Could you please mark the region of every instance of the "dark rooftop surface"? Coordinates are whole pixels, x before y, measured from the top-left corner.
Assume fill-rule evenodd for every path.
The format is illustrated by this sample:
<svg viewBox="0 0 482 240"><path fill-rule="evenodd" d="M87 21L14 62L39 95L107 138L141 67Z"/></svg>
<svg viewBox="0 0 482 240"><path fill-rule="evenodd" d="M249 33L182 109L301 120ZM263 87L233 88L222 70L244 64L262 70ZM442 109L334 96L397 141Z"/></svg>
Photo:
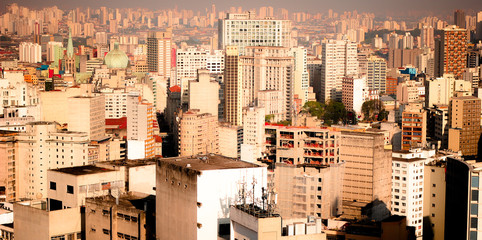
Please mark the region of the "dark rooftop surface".
<svg viewBox="0 0 482 240"><path fill-rule="evenodd" d="M185 168L188 168L199 171L212 170L228 169L247 168L256 168L261 166L255 164L234 159L219 155L213 154L209 154L207 155L202 155L196 156L164 158L157 160L161 162L174 165Z"/></svg>
<svg viewBox="0 0 482 240"><path fill-rule="evenodd" d="M406 158L392 157L392 161L395 161L410 162L424 160L426 160L426 158Z"/></svg>
<svg viewBox="0 0 482 240"><path fill-rule="evenodd" d="M154 165L156 162L156 158L151 158L153 159L148 159L130 160L126 160L120 159L122 160L117 160L101 162L96 163L95 165L100 167L105 166L121 166L132 167L150 165Z"/></svg>
<svg viewBox="0 0 482 240"><path fill-rule="evenodd" d="M81 166L65 168L55 169L50 170L53 171L69 174L78 176L79 175L84 175L100 173L114 171L112 170L95 166L91 165L87 165L85 166Z"/></svg>

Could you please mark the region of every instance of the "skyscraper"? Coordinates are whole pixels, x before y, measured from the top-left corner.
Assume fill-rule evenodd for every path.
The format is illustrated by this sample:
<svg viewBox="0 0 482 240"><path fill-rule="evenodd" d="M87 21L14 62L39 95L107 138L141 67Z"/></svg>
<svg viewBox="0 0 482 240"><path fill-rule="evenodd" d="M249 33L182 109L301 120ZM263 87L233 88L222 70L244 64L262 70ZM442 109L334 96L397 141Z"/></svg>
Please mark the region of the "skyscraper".
<svg viewBox="0 0 482 240"><path fill-rule="evenodd" d="M453 97L449 106L449 143L448 148L456 152L461 151L463 156L477 156L478 152L478 146L481 133L480 119L481 107L481 101L479 98L472 96Z"/></svg>
<svg viewBox="0 0 482 240"><path fill-rule="evenodd" d="M462 10L459 9L454 12L454 25L458 26L460 28L466 28L466 23L465 12Z"/></svg>
<svg viewBox="0 0 482 240"><path fill-rule="evenodd" d="M424 26L421 30L421 42L422 40L421 46L424 47L434 48L434 28L431 26Z"/></svg>
<svg viewBox="0 0 482 240"><path fill-rule="evenodd" d="M379 57L373 56L372 56L367 59L368 63L367 86L372 90L376 90L382 92L386 92L386 80L387 64L385 60L385 59Z"/></svg>
<svg viewBox="0 0 482 240"><path fill-rule="evenodd" d="M478 40L482 40L482 11L479 11L476 15L476 39Z"/></svg>
<svg viewBox="0 0 482 240"><path fill-rule="evenodd" d="M347 40L330 40L324 43L323 42L322 53L321 83L321 89L316 89L317 95L317 100L325 102L331 100L341 100L342 96L342 81L344 76L353 76L358 74L357 48L356 43L353 43Z"/></svg>
<svg viewBox="0 0 482 240"><path fill-rule="evenodd" d="M167 78L170 78L171 68L171 44L172 34L170 30L166 32L150 32L147 39L148 49L147 53L148 67L148 71L157 72L158 74Z"/></svg>
<svg viewBox="0 0 482 240"><path fill-rule="evenodd" d="M227 46L225 56L224 83L224 97L225 104L224 102L225 112L224 110L225 121L235 125L242 125L242 92L241 71L239 60L239 54L238 47L234 46Z"/></svg>
<svg viewBox="0 0 482 240"><path fill-rule="evenodd" d="M261 19L256 19L255 14L251 12L248 13L238 14L229 13L226 19L219 20L218 30L219 32L219 48L223 49L227 46L238 46L239 48L240 55L244 55L246 46L277 46L290 47L291 35L291 21L287 20Z"/></svg>
<svg viewBox="0 0 482 240"><path fill-rule="evenodd" d="M262 96L266 97L269 95L275 97L279 98L269 104L281 105L281 112L271 112L267 109L266 114L274 114L276 121L283 120L291 116L293 100L293 85L292 87L293 59L290 53L290 49L282 47L246 47L246 56L242 56L241 59L243 82L243 107L255 105L269 109L276 109L271 106L262 106L259 101ZM264 104L268 104L265 100Z"/></svg>
<svg viewBox="0 0 482 240"><path fill-rule="evenodd" d="M459 28L455 25L451 25L444 29L441 39L436 41L435 48L435 77L441 77L445 73L452 73L457 79L461 79L465 68L466 68L467 56L466 58L467 50L467 46L468 34L466 29Z"/></svg>

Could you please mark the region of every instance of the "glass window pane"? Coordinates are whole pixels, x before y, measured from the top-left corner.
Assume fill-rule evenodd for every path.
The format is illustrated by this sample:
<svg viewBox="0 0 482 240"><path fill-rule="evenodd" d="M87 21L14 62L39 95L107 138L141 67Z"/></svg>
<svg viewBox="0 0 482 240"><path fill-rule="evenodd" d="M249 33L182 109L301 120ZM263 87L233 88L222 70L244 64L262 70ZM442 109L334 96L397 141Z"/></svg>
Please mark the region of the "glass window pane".
<svg viewBox="0 0 482 240"><path fill-rule="evenodd" d="M478 195L478 190L472 190L472 199L471 197L472 201L478 201L479 195L478 197L479 193Z"/></svg>
<svg viewBox="0 0 482 240"><path fill-rule="evenodd" d="M474 215L478 215L478 204L471 204L471 214Z"/></svg>
<svg viewBox="0 0 482 240"><path fill-rule="evenodd" d="M477 240L477 232L473 231L471 231L470 234L470 240Z"/></svg>
<svg viewBox="0 0 482 240"><path fill-rule="evenodd" d="M471 218L471 226L469 227L473 228L477 228L477 225L478 221L477 220L479 219L475 218Z"/></svg>
<svg viewBox="0 0 482 240"><path fill-rule="evenodd" d="M477 188L479 187L479 177L477 176L472 176L472 181L471 186Z"/></svg>

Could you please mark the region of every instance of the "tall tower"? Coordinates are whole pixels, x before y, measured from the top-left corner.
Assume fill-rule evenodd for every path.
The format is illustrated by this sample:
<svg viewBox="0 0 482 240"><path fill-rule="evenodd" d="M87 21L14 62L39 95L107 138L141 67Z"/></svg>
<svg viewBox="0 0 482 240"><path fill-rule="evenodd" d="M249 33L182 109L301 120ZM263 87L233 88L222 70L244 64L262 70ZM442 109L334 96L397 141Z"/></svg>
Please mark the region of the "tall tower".
<svg viewBox="0 0 482 240"><path fill-rule="evenodd" d="M454 25L458 26L460 28L466 28L465 14L466 13L462 10L459 9L454 12Z"/></svg>
<svg viewBox="0 0 482 240"><path fill-rule="evenodd" d="M239 61L239 54L238 47L234 46L226 46L225 60L224 81L224 85L225 105L225 121L230 123L234 125L242 125L242 98L241 94L242 92L241 71Z"/></svg>
<svg viewBox="0 0 482 240"><path fill-rule="evenodd" d="M442 74L449 73L453 74L457 79L461 79L467 62L467 49L468 33L466 29L460 28L454 25L451 25L444 29L443 34L441 39L436 41L435 48L435 77L440 77L444 75Z"/></svg>
<svg viewBox="0 0 482 240"><path fill-rule="evenodd" d="M347 40L330 40L327 42L322 44L322 57L321 80L321 89L316 89L317 95L317 100L325 102L331 100L341 100L342 96L342 81L344 76L353 76L358 74L357 45Z"/></svg>
<svg viewBox="0 0 482 240"><path fill-rule="evenodd" d="M147 39L148 45L147 59L148 63L148 71L153 72L157 72L158 74L167 78L170 78L171 68L171 44L172 34L171 30L166 32L150 32Z"/></svg>
<svg viewBox="0 0 482 240"><path fill-rule="evenodd" d="M479 11L476 15L476 39L478 40L482 40L482 11Z"/></svg>
<svg viewBox="0 0 482 240"><path fill-rule="evenodd" d="M449 137L448 148L456 152L461 151L463 156L477 156L478 152L478 144L481 133L480 119L481 107L481 101L479 98L472 96L461 96L452 98L449 107L449 122L450 126L449 131Z"/></svg>

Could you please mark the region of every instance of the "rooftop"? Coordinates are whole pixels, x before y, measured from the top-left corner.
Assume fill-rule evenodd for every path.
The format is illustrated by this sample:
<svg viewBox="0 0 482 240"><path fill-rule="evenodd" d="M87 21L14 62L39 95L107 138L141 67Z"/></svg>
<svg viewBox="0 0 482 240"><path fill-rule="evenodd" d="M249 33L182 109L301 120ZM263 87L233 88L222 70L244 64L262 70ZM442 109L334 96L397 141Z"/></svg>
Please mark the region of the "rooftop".
<svg viewBox="0 0 482 240"><path fill-rule="evenodd" d="M155 196L141 193L139 193L130 192L126 194L122 194L119 198L119 204L117 205L127 208L143 210L143 208L144 204L138 204L138 202L155 201ZM113 196L109 195L105 195L105 196L94 197L86 199L86 202L93 202L97 204L107 205L112 206L117 204L116 200Z"/></svg>
<svg viewBox="0 0 482 240"><path fill-rule="evenodd" d="M82 175L94 174L98 173L109 172L114 171L112 170L95 166L91 165L87 165L85 166L81 166L65 168L55 169L50 170L53 171L60 172L62 173L79 176Z"/></svg>
<svg viewBox="0 0 482 240"><path fill-rule="evenodd" d="M154 165L156 161L155 157L151 159L147 159L129 160L125 160L123 159L110 161L100 162L96 163L96 166L102 167L103 166L121 166L132 167L141 166Z"/></svg>
<svg viewBox="0 0 482 240"><path fill-rule="evenodd" d="M234 159L219 155L213 154L209 154L207 155L203 155L182 157L178 157L166 158L158 159L159 164L165 164L177 166L182 168L186 168L194 170L199 172L203 171L212 170L231 169L246 168L256 168L261 166L251 163Z"/></svg>
<svg viewBox="0 0 482 240"><path fill-rule="evenodd" d="M425 158L404 158L392 157L392 161L408 162L411 162L423 160L428 160Z"/></svg>

